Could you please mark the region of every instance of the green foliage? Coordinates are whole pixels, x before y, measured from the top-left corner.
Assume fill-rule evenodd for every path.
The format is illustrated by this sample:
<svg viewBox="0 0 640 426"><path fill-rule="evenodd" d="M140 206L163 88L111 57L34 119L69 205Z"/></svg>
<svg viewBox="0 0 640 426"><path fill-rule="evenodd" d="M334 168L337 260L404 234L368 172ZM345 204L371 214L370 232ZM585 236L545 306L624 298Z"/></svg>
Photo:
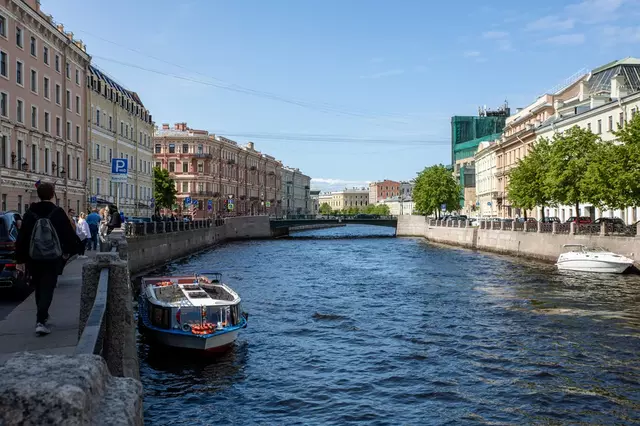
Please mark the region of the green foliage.
<svg viewBox="0 0 640 426"><path fill-rule="evenodd" d="M380 205L375 205L373 214L376 214L382 216L386 216L390 215L390 209L388 205L384 204L378 204Z"/></svg>
<svg viewBox="0 0 640 426"><path fill-rule="evenodd" d="M320 206L319 211L322 215L330 215L334 212L333 211L331 207L328 203L324 203Z"/></svg>
<svg viewBox="0 0 640 426"><path fill-rule="evenodd" d="M446 204L447 210L451 212L459 210L460 204L460 196L461 188L454 178L451 172L441 164L425 168L422 172L419 173L413 190L413 199L416 211L422 214L432 214L439 215L442 204Z"/></svg>
<svg viewBox="0 0 640 426"><path fill-rule="evenodd" d="M554 135L550 150L549 162L545 180L545 186L550 199L554 204L575 205L578 212L579 203L587 201L587 197L585 193L585 179L588 167L598 148L599 137L589 130L575 126L562 133L558 133Z"/></svg>
<svg viewBox="0 0 640 426"><path fill-rule="evenodd" d="M156 211L162 208L166 208L171 209L175 203L177 190L176 189L174 180L170 178L169 173L166 169L162 169L158 167L153 168L154 178L154 195L156 206Z"/></svg>
<svg viewBox="0 0 640 426"><path fill-rule="evenodd" d="M546 178L548 171L550 162L551 148L548 140L542 137L533 147L531 151L525 157L521 159L516 167L509 172L508 197L513 206L524 209L526 214L526 210L531 210L538 206L545 206L549 204L550 198L546 184ZM542 210L544 216L544 208Z"/></svg>
<svg viewBox="0 0 640 426"><path fill-rule="evenodd" d="M592 154L582 185L586 200L601 209L605 208L620 209L630 205L623 182L624 169L625 165L628 161L624 156L625 147L608 142L601 142Z"/></svg>
<svg viewBox="0 0 640 426"><path fill-rule="evenodd" d="M613 132L621 145L616 146L616 155L615 159L619 161L616 190L620 192L620 198L624 200L625 206L631 206L635 207L640 206L640 114L635 114L627 123L623 128Z"/></svg>

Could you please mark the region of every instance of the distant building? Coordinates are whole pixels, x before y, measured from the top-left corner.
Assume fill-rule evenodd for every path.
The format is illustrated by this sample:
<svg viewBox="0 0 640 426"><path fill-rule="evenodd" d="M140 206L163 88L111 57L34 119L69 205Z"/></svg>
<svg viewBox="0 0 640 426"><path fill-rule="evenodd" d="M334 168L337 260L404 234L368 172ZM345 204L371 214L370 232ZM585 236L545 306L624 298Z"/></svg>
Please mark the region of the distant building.
<svg viewBox="0 0 640 426"><path fill-rule="evenodd" d="M316 215L320 214L319 213L320 202L319 201L320 194L321 190L313 190L309 191L312 209L311 207L311 214Z"/></svg>
<svg viewBox="0 0 640 426"><path fill-rule="evenodd" d="M400 182L385 179L385 180L378 182L371 182L369 185L369 204L376 204L385 199L396 196L400 195Z"/></svg>
<svg viewBox="0 0 640 426"><path fill-rule="evenodd" d="M412 215L414 211L414 203L411 197L395 196L397 197L387 198L380 203L389 206L389 213L394 216L405 215Z"/></svg>
<svg viewBox="0 0 640 426"><path fill-rule="evenodd" d="M478 151L475 156L476 190L476 215L481 218L490 218L499 216L498 200L499 195L498 184L496 174L496 152L499 146L498 141L486 141L479 144Z"/></svg>
<svg viewBox="0 0 640 426"><path fill-rule="evenodd" d="M312 210L310 194L310 184L311 178L301 172L296 168L282 167L282 188L281 193L282 197L281 210L281 214L292 215L305 215L312 214Z"/></svg>
<svg viewBox="0 0 640 426"><path fill-rule="evenodd" d="M353 207L363 208L369 204L369 190L366 188L353 188L349 189L345 188L345 190L321 194L319 196L319 203L321 207L325 202L334 210L339 210L346 209Z"/></svg>
<svg viewBox="0 0 640 426"><path fill-rule="evenodd" d="M485 107L480 107L478 116L454 116L451 120L451 157L454 176L459 183L462 189L460 196L460 211L465 214L472 215L476 207L476 190L474 157L481 142L495 140L501 136L507 119L510 115L510 109L506 103L496 110L489 110Z"/></svg>
<svg viewBox="0 0 640 426"><path fill-rule="evenodd" d="M399 195L404 198L411 198L414 185L412 182L402 181L404 182L400 182L400 193Z"/></svg>

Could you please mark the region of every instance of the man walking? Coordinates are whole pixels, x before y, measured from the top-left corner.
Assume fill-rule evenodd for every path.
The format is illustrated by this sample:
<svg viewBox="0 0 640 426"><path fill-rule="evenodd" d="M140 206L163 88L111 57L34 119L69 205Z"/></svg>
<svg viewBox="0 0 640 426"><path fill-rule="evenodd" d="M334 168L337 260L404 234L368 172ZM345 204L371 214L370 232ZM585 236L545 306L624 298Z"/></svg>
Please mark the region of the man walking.
<svg viewBox="0 0 640 426"><path fill-rule="evenodd" d="M31 271L32 283L35 288L35 296L37 308L36 331L37 335L45 335L51 333L46 324L49 316L48 311L51 304L60 266L71 255L77 254L78 246L78 238L65 211L51 201L55 195L55 187L49 183L40 183L37 188L37 195L41 201L33 204L23 218L23 222L16 241L16 261L24 268L23 264L27 263L27 269Z"/></svg>
<svg viewBox="0 0 640 426"><path fill-rule="evenodd" d="M99 226L102 219L100 215L98 214L97 209L93 209L93 211L87 216L86 221L89 226L90 231L91 235L91 241L90 239L88 250L91 250L91 247L93 247L93 250L97 250L98 238L99 230Z"/></svg>

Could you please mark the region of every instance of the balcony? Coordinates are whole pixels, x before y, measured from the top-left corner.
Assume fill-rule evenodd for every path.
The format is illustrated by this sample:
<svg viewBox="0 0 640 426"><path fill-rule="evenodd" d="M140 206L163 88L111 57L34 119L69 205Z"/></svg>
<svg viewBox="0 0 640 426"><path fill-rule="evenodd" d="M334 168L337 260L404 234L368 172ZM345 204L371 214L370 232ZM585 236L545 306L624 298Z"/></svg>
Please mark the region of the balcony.
<svg viewBox="0 0 640 426"><path fill-rule="evenodd" d="M194 156L195 158L202 159L212 159L212 154L198 153L197 152Z"/></svg>

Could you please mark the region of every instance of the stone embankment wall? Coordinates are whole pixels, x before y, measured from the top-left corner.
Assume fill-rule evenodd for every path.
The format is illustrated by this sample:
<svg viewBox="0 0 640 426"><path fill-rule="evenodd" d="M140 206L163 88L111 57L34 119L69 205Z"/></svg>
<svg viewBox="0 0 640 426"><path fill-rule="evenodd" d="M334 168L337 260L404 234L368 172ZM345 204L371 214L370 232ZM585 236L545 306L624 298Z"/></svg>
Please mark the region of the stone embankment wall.
<svg viewBox="0 0 640 426"><path fill-rule="evenodd" d="M249 217L226 218L223 225L189 230L185 231L149 234L139 237L128 239L128 255L130 273L136 273L161 264L171 260L192 254L225 241L249 239L256 239L271 238L270 222L268 216L253 216Z"/></svg>
<svg viewBox="0 0 640 426"><path fill-rule="evenodd" d="M431 226L424 216L399 216L396 236L418 236L434 242L518 256L524 256L554 262L563 251L563 244L582 244L586 246L600 246L619 254L627 256L635 260L637 266L640 261L640 237L600 235L596 234L584 235L562 234L486 229L480 229L476 227L459 228L455 227Z"/></svg>

